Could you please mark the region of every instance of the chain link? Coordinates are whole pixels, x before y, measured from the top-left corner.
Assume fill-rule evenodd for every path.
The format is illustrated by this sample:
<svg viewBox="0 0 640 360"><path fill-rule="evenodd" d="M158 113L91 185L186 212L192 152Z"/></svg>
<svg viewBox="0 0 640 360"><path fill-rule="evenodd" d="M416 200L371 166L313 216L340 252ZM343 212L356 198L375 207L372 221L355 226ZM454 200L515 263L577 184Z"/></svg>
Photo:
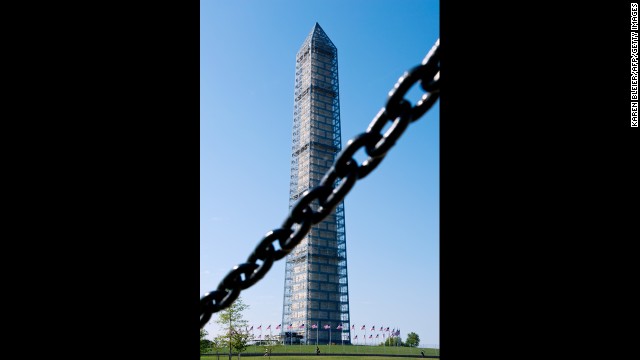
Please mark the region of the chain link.
<svg viewBox="0 0 640 360"><path fill-rule="evenodd" d="M200 300L200 328L204 327L213 314L230 306L237 298L241 292L259 281L269 270L274 262L283 258L307 235L313 225L325 219L345 197L358 180L364 178L377 167L407 128L409 124L421 118L435 103L439 96L440 65L439 60L439 38L420 64L404 73L399 79L389 93L387 102L374 118L365 132L348 141L347 145L338 155L333 165L324 176L318 186L304 192L300 198L290 211L281 228L270 231L264 236L246 262L233 267L214 291L205 294ZM425 93L414 107L404 96L418 81ZM363 147L369 158L359 165L352 156ZM388 122L393 122L385 133L381 134L382 129ZM315 200L318 205L315 212L311 205Z"/></svg>

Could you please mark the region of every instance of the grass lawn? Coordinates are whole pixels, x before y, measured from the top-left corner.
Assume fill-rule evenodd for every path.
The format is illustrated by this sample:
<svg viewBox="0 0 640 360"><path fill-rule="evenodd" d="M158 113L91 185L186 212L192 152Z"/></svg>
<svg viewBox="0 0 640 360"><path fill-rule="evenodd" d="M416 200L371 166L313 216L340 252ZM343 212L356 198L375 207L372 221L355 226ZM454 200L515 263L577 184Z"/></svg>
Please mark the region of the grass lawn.
<svg viewBox="0 0 640 360"><path fill-rule="evenodd" d="M319 345L321 355L340 354L354 354L359 355L376 354L385 355L383 354L394 355L421 355L421 350L426 355L439 355L439 349L427 348L393 347L354 345ZM271 347L272 354L279 353L304 353L310 356L315 356L315 345L279 345ZM249 346L241 355L257 354L263 355L265 351L266 346ZM345 359L352 360L358 360L357 356L333 356L329 358L323 357L326 360L341 360ZM307 356L278 356L277 360L299 360ZM228 350L224 349L220 351L220 360L228 360ZM218 360L214 353L213 357L207 356L201 358L208 360ZM384 360L384 357L375 357L379 360ZM235 354L233 360L237 359L237 354Z"/></svg>
<svg viewBox="0 0 640 360"><path fill-rule="evenodd" d="M315 358L321 360L400 360L396 357L388 357L378 356L374 357L363 355L365 356L333 356L315 357L315 355L310 355L306 356L274 356L273 359L276 360L306 360ZM217 360L217 356L203 356L200 360ZM228 360L228 354L220 355L220 360ZM238 360L237 355L232 356L232 360ZM246 358L241 355L241 360ZM255 360L255 357L250 357Z"/></svg>

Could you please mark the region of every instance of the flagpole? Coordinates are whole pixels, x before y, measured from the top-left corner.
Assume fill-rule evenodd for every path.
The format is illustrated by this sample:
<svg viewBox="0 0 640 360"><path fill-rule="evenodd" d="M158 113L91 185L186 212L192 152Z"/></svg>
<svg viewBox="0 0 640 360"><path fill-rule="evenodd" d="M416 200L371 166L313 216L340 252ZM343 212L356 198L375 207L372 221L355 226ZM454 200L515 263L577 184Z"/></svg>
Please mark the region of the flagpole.
<svg viewBox="0 0 640 360"><path fill-rule="evenodd" d="M353 346L353 340L354 340L351 336L354 331L355 327L353 324L349 333L350 337L350 341Z"/></svg>
<svg viewBox="0 0 640 360"><path fill-rule="evenodd" d="M387 337L389 340L389 333L388 326L385 330L387 333Z"/></svg>

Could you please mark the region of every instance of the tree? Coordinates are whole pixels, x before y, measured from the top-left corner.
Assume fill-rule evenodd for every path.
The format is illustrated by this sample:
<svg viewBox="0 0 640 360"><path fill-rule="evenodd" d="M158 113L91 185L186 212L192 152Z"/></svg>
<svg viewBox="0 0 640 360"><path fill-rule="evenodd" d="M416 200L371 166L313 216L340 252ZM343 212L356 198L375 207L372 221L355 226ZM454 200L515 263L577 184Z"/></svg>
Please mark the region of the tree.
<svg viewBox="0 0 640 360"><path fill-rule="evenodd" d="M216 353L217 357L217 360L219 360L219 351L225 348L223 343L219 338L218 336L211 341L211 345L212 351Z"/></svg>
<svg viewBox="0 0 640 360"><path fill-rule="evenodd" d="M243 302L242 298L238 297L229 307L219 312L218 318L215 322L222 326L224 334L217 337L222 346L229 349L229 360L231 360L232 354L232 348L238 350L238 354L240 357L240 352L245 350L249 337L248 331L242 331L248 326L248 321L244 320L242 313L245 310L249 308L249 306ZM245 334L245 336L240 334Z"/></svg>
<svg viewBox="0 0 640 360"><path fill-rule="evenodd" d="M407 336L406 345L412 347L417 347L419 344L420 340L419 335L413 332L410 332Z"/></svg>
<svg viewBox="0 0 640 360"><path fill-rule="evenodd" d="M232 346L238 353L238 360L240 360L241 353L247 348L250 337L249 331L238 330L233 332L231 337L232 341Z"/></svg>
<svg viewBox="0 0 640 360"><path fill-rule="evenodd" d="M203 353L207 352L209 350L211 342L210 340L206 339L206 335L208 335L207 331L203 329L200 329L200 352Z"/></svg>
<svg viewBox="0 0 640 360"><path fill-rule="evenodd" d="M404 344L398 336L394 336L396 337L389 337L383 342L384 346L404 346Z"/></svg>
<svg viewBox="0 0 640 360"><path fill-rule="evenodd" d="M265 338L268 340L266 344L266 352L270 360L272 351L274 346L272 341L272 337L269 335L265 335Z"/></svg>

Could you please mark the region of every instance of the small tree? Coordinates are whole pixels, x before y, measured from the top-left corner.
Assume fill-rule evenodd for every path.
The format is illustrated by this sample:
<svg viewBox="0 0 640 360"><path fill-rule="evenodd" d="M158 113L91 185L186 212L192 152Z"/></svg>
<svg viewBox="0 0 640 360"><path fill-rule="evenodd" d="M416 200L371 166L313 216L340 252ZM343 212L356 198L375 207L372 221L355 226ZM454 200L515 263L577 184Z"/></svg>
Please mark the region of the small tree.
<svg viewBox="0 0 640 360"><path fill-rule="evenodd" d="M248 346L250 335L248 331L237 330L239 331L234 331L231 337L232 342L232 346L238 353L238 360L240 360L241 354Z"/></svg>
<svg viewBox="0 0 640 360"><path fill-rule="evenodd" d="M406 345L412 347L417 347L419 344L420 340L419 335L413 332L410 332L407 336Z"/></svg>
<svg viewBox="0 0 640 360"><path fill-rule="evenodd" d="M385 340L384 342L384 346L403 346L404 344L398 336L393 336L395 337L390 337Z"/></svg>
<svg viewBox="0 0 640 360"><path fill-rule="evenodd" d="M216 353L217 357L218 360L219 360L219 351L223 349L224 348L224 344L221 340L220 337L215 337L211 343L211 345L212 351Z"/></svg>
<svg viewBox="0 0 640 360"><path fill-rule="evenodd" d="M267 338L266 349L267 354L269 358L270 359L273 348L272 337L269 335L265 335L265 338Z"/></svg>
<svg viewBox="0 0 640 360"><path fill-rule="evenodd" d="M250 307L244 303L241 297L238 297L229 307L219 312L218 319L215 321L224 329L224 335L217 336L223 346L229 349L229 360L231 360L232 354L232 348L237 349L239 348L246 349L246 344L248 341L248 332L246 332L246 338L244 348L242 348L242 341L243 337L235 334L241 334L248 324L248 321L244 320L242 312ZM237 344L233 344L239 341L241 341Z"/></svg>
<svg viewBox="0 0 640 360"><path fill-rule="evenodd" d="M200 329L200 352L203 353L207 352L209 350L211 342L210 340L206 339L206 335L208 335L207 331L203 329Z"/></svg>

